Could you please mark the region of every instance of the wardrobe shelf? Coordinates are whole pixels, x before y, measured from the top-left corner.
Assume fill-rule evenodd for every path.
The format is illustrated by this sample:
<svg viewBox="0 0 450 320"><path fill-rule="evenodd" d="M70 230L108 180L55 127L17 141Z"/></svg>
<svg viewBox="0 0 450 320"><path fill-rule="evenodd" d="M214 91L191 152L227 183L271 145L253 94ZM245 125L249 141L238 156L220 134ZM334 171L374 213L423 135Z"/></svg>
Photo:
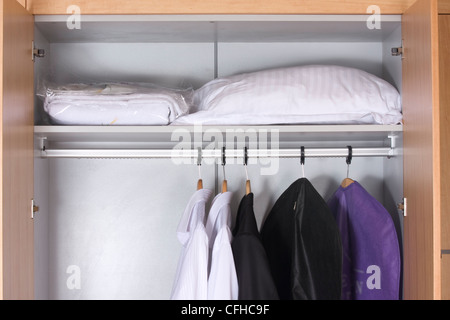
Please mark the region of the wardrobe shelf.
<svg viewBox="0 0 450 320"><path fill-rule="evenodd" d="M245 146L262 149L278 148L315 147L345 147L349 145L356 147L388 147L392 145L391 137L399 137L403 131L403 125L274 125L272 126L35 126L35 136L38 150L42 144L53 149L64 148L93 149L91 148L109 149L113 148L118 149L169 149L179 146L183 143L186 148L210 147L215 143L219 148L224 142L227 147L238 148Z"/></svg>
<svg viewBox="0 0 450 320"><path fill-rule="evenodd" d="M382 24L381 28L368 28L368 22L370 15L226 15L80 15L80 29L69 28L68 24L72 18L65 15L36 15L35 20L36 26L50 43L85 43L94 42L107 43L150 42L261 42L291 42L306 41L319 42L323 41L352 42L356 41L371 42L378 42L383 40L401 24L401 15L381 15L379 19Z"/></svg>

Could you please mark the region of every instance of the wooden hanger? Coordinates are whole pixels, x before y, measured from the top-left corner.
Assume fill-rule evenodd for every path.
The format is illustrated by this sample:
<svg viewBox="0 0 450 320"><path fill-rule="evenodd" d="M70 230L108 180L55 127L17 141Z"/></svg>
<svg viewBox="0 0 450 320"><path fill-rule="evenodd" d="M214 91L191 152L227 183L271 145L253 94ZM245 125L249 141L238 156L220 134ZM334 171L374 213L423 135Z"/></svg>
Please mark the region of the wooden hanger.
<svg viewBox="0 0 450 320"><path fill-rule="evenodd" d="M227 191L227 180L223 180L222 187L222 193L226 193Z"/></svg>
<svg viewBox="0 0 450 320"><path fill-rule="evenodd" d="M349 186L353 183L355 182L355 181L349 178L345 178L342 182L341 185L343 188L347 188Z"/></svg>
<svg viewBox="0 0 450 320"><path fill-rule="evenodd" d="M347 178L346 178L342 181L341 186L342 188L346 188L355 182L355 181L349 178L349 168L352 161L353 154L351 146L348 146L349 152L349 153L346 160L347 166Z"/></svg>
<svg viewBox="0 0 450 320"><path fill-rule="evenodd" d="M250 180L247 180L246 183L246 195L248 195L252 193L251 188L251 184Z"/></svg>
<svg viewBox="0 0 450 320"><path fill-rule="evenodd" d="M199 179L197 185L197 190L199 190L203 189L203 180L201 179Z"/></svg>

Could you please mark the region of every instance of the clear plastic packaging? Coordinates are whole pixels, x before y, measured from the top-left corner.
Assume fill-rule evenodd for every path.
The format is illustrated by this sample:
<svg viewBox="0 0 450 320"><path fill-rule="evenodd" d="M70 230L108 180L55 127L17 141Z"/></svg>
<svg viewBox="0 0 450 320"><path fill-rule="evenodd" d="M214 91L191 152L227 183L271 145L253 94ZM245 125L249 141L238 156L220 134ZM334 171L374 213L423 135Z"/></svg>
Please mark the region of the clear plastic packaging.
<svg viewBox="0 0 450 320"><path fill-rule="evenodd" d="M52 124L65 125L168 125L180 117L188 113L193 95L193 89L174 89L159 87L153 84L131 83L105 83L87 84L79 83L66 85L43 85L38 94L43 100L43 109L50 119Z"/></svg>

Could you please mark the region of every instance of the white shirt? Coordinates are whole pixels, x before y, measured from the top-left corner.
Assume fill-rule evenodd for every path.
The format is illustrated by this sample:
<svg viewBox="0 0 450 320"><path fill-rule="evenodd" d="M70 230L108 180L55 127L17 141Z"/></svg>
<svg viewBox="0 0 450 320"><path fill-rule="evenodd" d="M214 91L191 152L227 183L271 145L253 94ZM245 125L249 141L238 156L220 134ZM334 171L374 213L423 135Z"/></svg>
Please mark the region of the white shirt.
<svg viewBox="0 0 450 320"><path fill-rule="evenodd" d="M210 268L208 280L208 300L238 300L238 282L231 245L232 237L230 228L231 224L231 215L230 204L232 195L231 191L217 195L214 199L207 219L206 230L209 240L209 246L211 251L210 258Z"/></svg>
<svg viewBox="0 0 450 320"><path fill-rule="evenodd" d="M171 296L171 300L206 300L208 287L208 265L209 251L208 238L204 224L206 204L212 195L212 191L207 189L200 189L194 194L186 208L178 227L177 232L178 239L183 246L179 261Z"/></svg>

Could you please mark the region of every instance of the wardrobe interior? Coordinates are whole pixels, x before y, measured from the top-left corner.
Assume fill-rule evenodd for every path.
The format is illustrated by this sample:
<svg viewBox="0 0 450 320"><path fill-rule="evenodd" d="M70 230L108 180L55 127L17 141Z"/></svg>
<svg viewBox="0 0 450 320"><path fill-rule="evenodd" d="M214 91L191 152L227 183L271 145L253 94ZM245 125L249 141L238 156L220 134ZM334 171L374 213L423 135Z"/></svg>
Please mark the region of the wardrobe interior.
<svg viewBox="0 0 450 320"><path fill-rule="evenodd" d="M361 69L387 80L401 92L402 58L391 54L391 49L402 47L401 16L381 16L380 26L372 25L369 16L81 16L80 30L69 24L68 16L35 16L35 47L45 50L45 57L35 59L36 100L35 105L35 203L40 207L35 217L35 299L169 299L181 248L175 232L187 202L196 189L200 170L204 187L220 192L225 173L229 191L233 192L232 213L236 213L239 202L245 194L246 171L241 159L227 159L225 168L220 161L204 160L199 168L196 159L177 161L173 159L127 159L47 158L42 156L42 142L54 148L74 149L103 148L146 148L173 149L180 140L173 130L184 129L204 147L225 141L228 148L299 148L299 158L251 159L247 167L255 200L255 215L260 226L281 193L302 176L300 161L300 148L393 147L393 157L354 157L349 168L349 177L357 181L393 215L401 219L403 212L396 207L403 199L402 126L283 126L245 127L242 141L226 141L226 128L143 128L97 127L87 128L56 126L47 123L42 111L42 100L38 95L47 83L146 82L177 88L198 88L214 78L272 68L314 64L333 64ZM305 174L326 201L335 192L347 174L346 157L333 158L305 158ZM218 135L225 138L213 140Z"/></svg>

